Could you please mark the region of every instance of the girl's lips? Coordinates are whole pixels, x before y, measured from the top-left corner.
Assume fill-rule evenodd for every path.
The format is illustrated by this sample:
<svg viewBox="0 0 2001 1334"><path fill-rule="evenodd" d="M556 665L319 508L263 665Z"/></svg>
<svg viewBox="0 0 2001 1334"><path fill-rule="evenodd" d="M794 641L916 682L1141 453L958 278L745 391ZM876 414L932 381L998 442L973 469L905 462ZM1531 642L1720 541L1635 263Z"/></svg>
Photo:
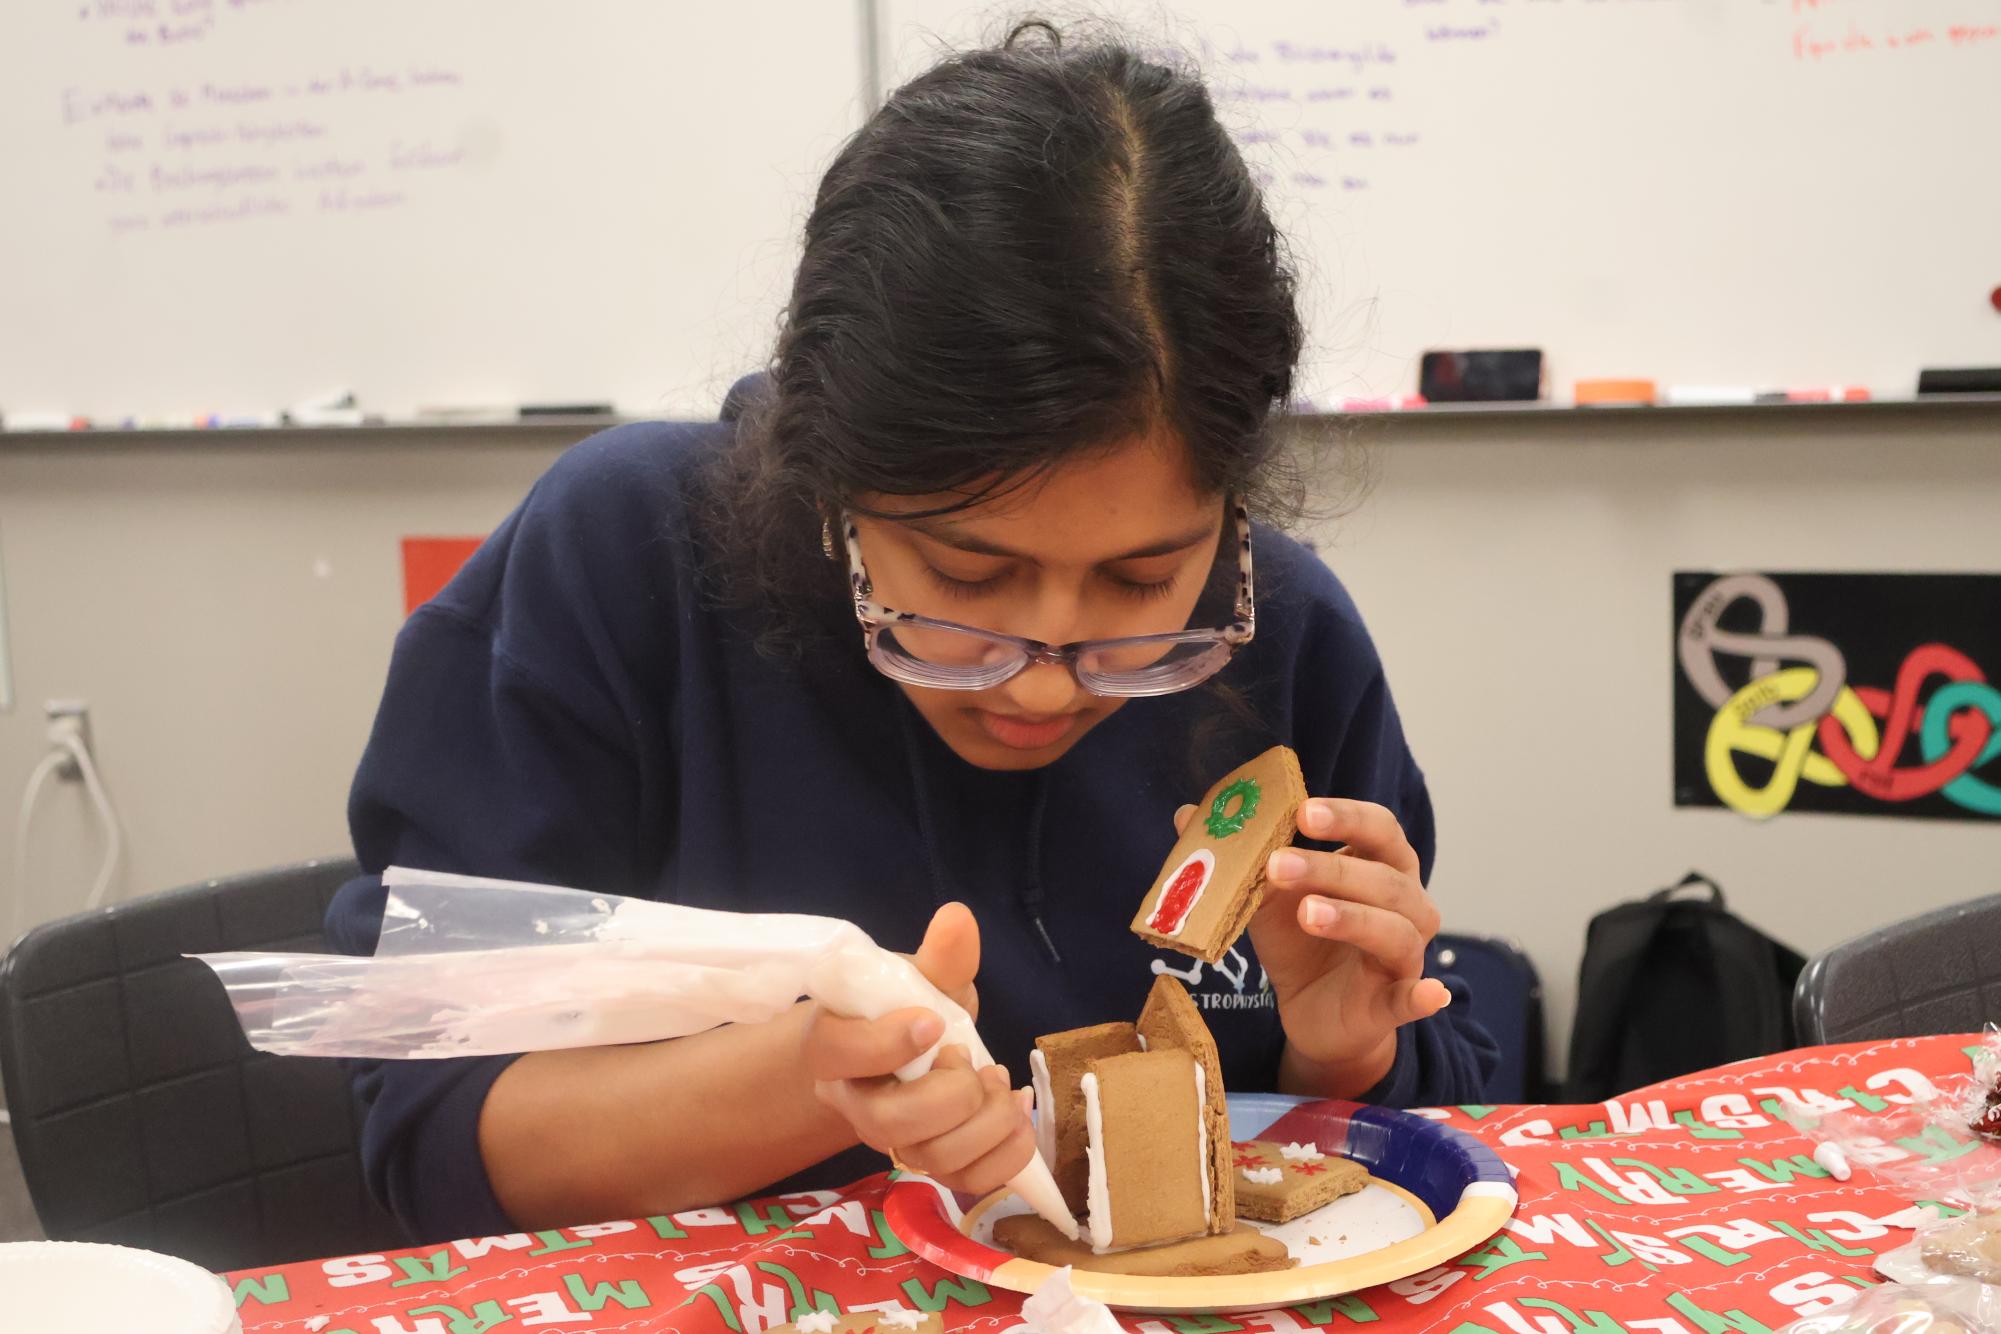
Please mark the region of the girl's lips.
<svg viewBox="0 0 2001 1334"><path fill-rule="evenodd" d="M991 739L1010 748L1032 750L1044 748L1062 739L1076 724L1076 715L1061 715L1045 720L1034 720L977 709L975 713L982 729Z"/></svg>

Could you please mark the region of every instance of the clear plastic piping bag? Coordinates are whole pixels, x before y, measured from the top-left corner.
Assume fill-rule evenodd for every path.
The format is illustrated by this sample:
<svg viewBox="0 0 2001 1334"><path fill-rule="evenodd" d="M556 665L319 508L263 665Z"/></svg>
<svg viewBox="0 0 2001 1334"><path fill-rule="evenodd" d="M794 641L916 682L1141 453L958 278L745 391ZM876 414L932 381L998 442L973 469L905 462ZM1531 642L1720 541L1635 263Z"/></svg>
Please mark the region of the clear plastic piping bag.
<svg viewBox="0 0 2001 1334"><path fill-rule="evenodd" d="M870 1019L911 1006L931 1009L945 1021L945 1033L932 1048L896 1072L907 1081L927 1073L943 1045L963 1045L976 1069L994 1063L965 1010L930 984L906 957L884 950L848 921L807 915L730 913L517 882L390 867L382 933L374 957L229 952L196 956L217 972L252 1046L275 1054L390 1059L443 1058L664 1040L730 1023L770 1021L806 995L842 1015ZM1040 1214L1073 1238L1077 1227L1039 1155L1009 1184Z"/></svg>

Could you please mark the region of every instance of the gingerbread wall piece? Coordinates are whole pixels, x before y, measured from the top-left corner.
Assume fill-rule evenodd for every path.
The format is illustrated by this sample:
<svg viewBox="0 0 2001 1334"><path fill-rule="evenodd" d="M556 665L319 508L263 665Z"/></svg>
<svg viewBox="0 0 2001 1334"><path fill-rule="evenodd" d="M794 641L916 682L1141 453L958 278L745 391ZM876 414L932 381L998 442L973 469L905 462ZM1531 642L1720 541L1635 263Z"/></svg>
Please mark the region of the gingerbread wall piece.
<svg viewBox="0 0 2001 1334"><path fill-rule="evenodd" d="M1293 841L1296 813L1308 795L1295 753L1279 745L1225 775L1207 792L1144 899L1130 927L1140 938L1212 963L1219 962L1242 933L1261 900L1266 862L1273 851Z"/></svg>
<svg viewBox="0 0 2001 1334"><path fill-rule="evenodd" d="M1149 1050L1179 1049L1187 1051L1204 1071L1205 1100L1204 1117L1209 1157L1210 1199L1209 1232L1219 1234L1232 1230L1236 1216L1234 1178L1228 1115L1221 1064L1216 1045L1193 999L1179 981L1166 975L1156 977L1138 1023L1138 1032Z"/></svg>
<svg viewBox="0 0 2001 1334"><path fill-rule="evenodd" d="M1094 1059L1081 1081L1089 1138L1089 1167L1085 1234L1095 1252L1139 1247L1206 1234L1210 1224L1211 1192L1204 1106L1206 1101L1205 1075L1192 1053L1170 1048Z"/></svg>
<svg viewBox="0 0 2001 1334"><path fill-rule="evenodd" d="M1239 1216L1279 1224L1304 1215L1340 1197L1362 1190L1368 1183L1368 1172L1362 1165L1311 1143L1284 1143L1260 1140L1234 1144L1233 1160L1236 1170L1236 1206Z"/></svg>
<svg viewBox="0 0 2001 1334"><path fill-rule="evenodd" d="M1081 1218L1087 1210L1087 1132L1081 1079L1095 1059L1141 1051L1139 1033L1132 1023L1110 1023L1066 1031L1037 1039L1030 1061L1037 1116L1038 1149L1048 1164L1071 1212Z"/></svg>

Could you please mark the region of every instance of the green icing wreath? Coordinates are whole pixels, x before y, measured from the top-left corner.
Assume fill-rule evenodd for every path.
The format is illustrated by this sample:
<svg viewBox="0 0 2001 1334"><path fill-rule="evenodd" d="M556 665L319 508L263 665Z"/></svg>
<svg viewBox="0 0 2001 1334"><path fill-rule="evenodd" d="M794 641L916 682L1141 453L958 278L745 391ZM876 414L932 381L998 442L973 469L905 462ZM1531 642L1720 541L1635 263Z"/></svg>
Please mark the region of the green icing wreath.
<svg viewBox="0 0 2001 1334"><path fill-rule="evenodd" d="M1206 822L1206 829L1211 837L1221 839L1238 833L1257 812L1261 794L1260 786L1253 778L1245 777L1230 784L1220 791L1212 803ZM1236 804L1232 811L1233 800Z"/></svg>

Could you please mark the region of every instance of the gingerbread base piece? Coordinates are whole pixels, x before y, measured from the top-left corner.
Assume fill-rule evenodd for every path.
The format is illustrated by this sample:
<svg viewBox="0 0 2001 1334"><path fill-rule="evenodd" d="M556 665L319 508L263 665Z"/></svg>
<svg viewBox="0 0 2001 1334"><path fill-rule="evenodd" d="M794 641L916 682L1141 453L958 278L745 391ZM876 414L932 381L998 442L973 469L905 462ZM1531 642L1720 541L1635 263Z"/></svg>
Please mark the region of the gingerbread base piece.
<svg viewBox="0 0 2001 1334"><path fill-rule="evenodd" d="M1337 1155L1322 1154L1315 1144L1280 1144L1270 1141L1251 1141L1234 1144L1238 1175L1235 1183L1237 1215L1272 1223L1288 1222L1345 1195L1362 1191L1370 1177L1363 1165Z"/></svg>
<svg viewBox="0 0 2001 1334"><path fill-rule="evenodd" d="M1020 1257L1057 1267L1154 1277L1184 1277L1230 1275L1290 1269L1297 1264L1283 1244L1240 1222L1232 1232L1099 1255L1085 1242L1066 1239L1042 1217L1024 1214L998 1220L993 1231L996 1244Z"/></svg>

